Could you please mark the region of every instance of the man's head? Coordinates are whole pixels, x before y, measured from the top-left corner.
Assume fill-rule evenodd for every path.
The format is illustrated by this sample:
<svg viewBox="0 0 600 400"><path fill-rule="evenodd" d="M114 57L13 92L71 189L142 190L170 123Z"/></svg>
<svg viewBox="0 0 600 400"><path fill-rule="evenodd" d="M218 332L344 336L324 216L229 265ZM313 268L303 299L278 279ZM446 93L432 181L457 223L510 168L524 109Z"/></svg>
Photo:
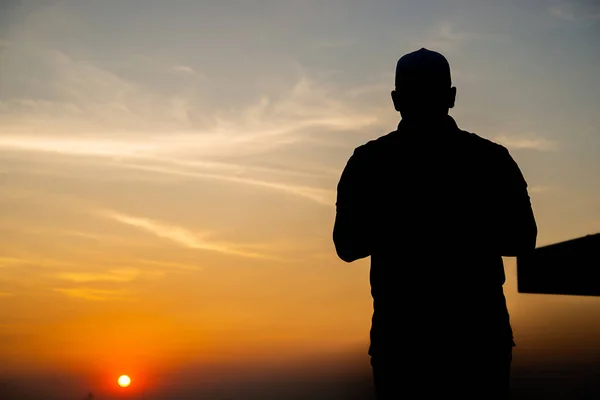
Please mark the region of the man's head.
<svg viewBox="0 0 600 400"><path fill-rule="evenodd" d="M422 48L421 49L407 54L400 58L396 66L395 89L392 94L395 109L401 113L403 119L414 120L426 120L438 118L447 115L450 108L454 107L456 92L456 88L452 86L450 68L449 64L445 57L439 53Z"/></svg>

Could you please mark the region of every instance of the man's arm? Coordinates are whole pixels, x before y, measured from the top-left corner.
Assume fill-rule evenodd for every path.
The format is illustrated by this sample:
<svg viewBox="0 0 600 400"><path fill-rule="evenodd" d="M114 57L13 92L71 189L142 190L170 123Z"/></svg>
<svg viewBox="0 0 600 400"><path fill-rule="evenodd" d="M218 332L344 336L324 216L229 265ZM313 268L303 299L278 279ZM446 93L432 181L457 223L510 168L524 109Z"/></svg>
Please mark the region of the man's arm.
<svg viewBox="0 0 600 400"><path fill-rule="evenodd" d="M502 148L502 168L499 172L498 207L495 211L496 227L495 247L500 250L501 256L514 257L528 254L536 248L537 228L527 188L527 184L518 166L507 150Z"/></svg>
<svg viewBox="0 0 600 400"><path fill-rule="evenodd" d="M354 151L343 171L337 187L336 217L333 232L333 239L338 256L344 261L348 263L371 255L371 239L370 218L368 200L371 194L369 194L367 165L364 164L364 149L360 147Z"/></svg>

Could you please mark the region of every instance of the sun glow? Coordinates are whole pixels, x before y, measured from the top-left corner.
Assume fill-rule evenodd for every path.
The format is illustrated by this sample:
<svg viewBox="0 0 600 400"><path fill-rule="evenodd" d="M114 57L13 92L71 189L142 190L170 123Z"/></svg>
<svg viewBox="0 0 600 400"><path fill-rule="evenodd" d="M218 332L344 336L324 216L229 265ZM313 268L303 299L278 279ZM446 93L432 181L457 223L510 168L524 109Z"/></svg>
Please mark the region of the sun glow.
<svg viewBox="0 0 600 400"><path fill-rule="evenodd" d="M122 388L130 386L131 380L128 375L123 375L118 378L118 382L119 386L124 387Z"/></svg>

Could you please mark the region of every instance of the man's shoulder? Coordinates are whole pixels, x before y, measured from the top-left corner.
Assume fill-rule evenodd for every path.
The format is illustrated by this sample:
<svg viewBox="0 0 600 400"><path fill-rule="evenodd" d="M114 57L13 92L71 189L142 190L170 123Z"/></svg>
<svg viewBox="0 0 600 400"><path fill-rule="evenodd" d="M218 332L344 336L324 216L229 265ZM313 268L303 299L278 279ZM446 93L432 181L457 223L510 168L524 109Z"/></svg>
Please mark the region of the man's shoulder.
<svg viewBox="0 0 600 400"><path fill-rule="evenodd" d="M463 130L459 130L460 134L464 138L467 145L472 147L476 151L478 151L486 155L494 155L502 157L509 154L508 149L504 146L500 144L489 139L483 137L475 133Z"/></svg>
<svg viewBox="0 0 600 400"><path fill-rule="evenodd" d="M510 157L508 149L503 145L472 132L460 129L456 129L458 134L456 138L455 144L469 148L473 151L487 157L499 157L503 158ZM398 144L403 142L403 136L397 131L393 131L374 139L370 140L354 149L352 159L357 160L364 161L378 157L383 155L390 150L398 150Z"/></svg>
<svg viewBox="0 0 600 400"><path fill-rule="evenodd" d="M379 154L382 150L387 149L394 139L396 131L394 131L379 137L371 140L359 146L354 149L354 155L361 158L373 156Z"/></svg>

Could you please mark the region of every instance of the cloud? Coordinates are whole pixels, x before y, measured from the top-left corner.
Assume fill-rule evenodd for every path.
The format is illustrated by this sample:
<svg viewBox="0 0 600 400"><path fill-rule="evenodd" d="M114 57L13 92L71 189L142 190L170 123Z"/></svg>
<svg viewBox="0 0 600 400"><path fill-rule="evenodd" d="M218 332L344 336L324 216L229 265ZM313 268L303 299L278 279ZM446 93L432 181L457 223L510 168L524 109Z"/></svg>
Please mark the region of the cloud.
<svg viewBox="0 0 600 400"><path fill-rule="evenodd" d="M532 186L527 190L531 193L543 193L555 190L555 188L551 186Z"/></svg>
<svg viewBox="0 0 600 400"><path fill-rule="evenodd" d="M600 21L600 2L593 0L572 0L558 3L549 6L547 10L550 15L555 18L566 21Z"/></svg>
<svg viewBox="0 0 600 400"><path fill-rule="evenodd" d="M81 231L76 230L58 229L36 229L36 232L45 235L49 234L54 235L59 235L89 240L106 243L112 242L122 244L129 243L121 237L114 235L101 234Z"/></svg>
<svg viewBox="0 0 600 400"><path fill-rule="evenodd" d="M149 172L202 179L216 180L264 188L298 196L323 205L330 206L334 200L335 193L331 190L322 189L311 186L265 180L258 177L258 175L276 175L281 179L288 180L293 176L316 177L331 177L335 175L333 171L326 169L319 173L315 170L311 173L294 170L292 167L275 169L266 167L202 160L190 161L174 159L161 155L161 152L178 153L168 148L175 145L174 149L190 147L187 143L195 138L182 137L174 143L158 138L153 141L151 137L145 143L129 140L53 137L41 138L17 136L0 137L0 149L51 153L59 155L104 157L119 160L115 166ZM240 176L241 171L248 176ZM174 158L176 154L168 154ZM203 142L208 144L210 139Z"/></svg>
<svg viewBox="0 0 600 400"><path fill-rule="evenodd" d="M151 265L172 269L175 269L193 271L198 271L204 269L196 265L185 264L174 262L167 261L147 260L138 260L136 261L142 264Z"/></svg>
<svg viewBox="0 0 600 400"><path fill-rule="evenodd" d="M380 88L362 88L349 95L300 71L296 79L246 102L227 109L198 101L196 92L184 90L163 97L152 82L134 82L88 59L54 49L36 47L30 43L25 46L13 46L3 59L11 60L12 69L1 75L23 84L0 100L0 152L42 152L59 156L86 156L74 161L84 164L98 163L89 156L103 158L116 162L110 165L156 173L211 179L263 188L293 195L327 206L333 204L335 193L331 190L324 190L305 178L329 179L340 172L331 167L328 159L310 167L310 157L286 157L301 148L304 154L323 154L322 148L345 148L342 134L368 132L382 124L388 111L372 103L362 104L357 97ZM182 73L197 72L187 64L166 64L170 71L177 70ZM256 167L268 158L260 155L270 155L269 161L275 159L276 168ZM18 65L37 65L35 69L17 68ZM213 88L207 88L204 94L209 97Z"/></svg>
<svg viewBox="0 0 600 400"><path fill-rule="evenodd" d="M0 257L0 268L5 268L26 265L33 265L41 267L58 268L65 267L69 267L73 265L59 261L47 259L39 258L27 258L5 257Z"/></svg>
<svg viewBox="0 0 600 400"><path fill-rule="evenodd" d="M502 34L477 31L472 30L473 24L469 21L456 19L441 19L434 23L430 29L423 36L415 37L410 41L415 44L415 49L423 47L446 54L455 54L472 45L483 42L487 43L492 42L504 42L508 40L508 37Z"/></svg>
<svg viewBox="0 0 600 400"><path fill-rule="evenodd" d="M55 288L54 291L58 292L70 297L94 301L124 300L128 299L126 291L122 290L99 289L91 288Z"/></svg>
<svg viewBox="0 0 600 400"><path fill-rule="evenodd" d="M189 74L194 74L195 72L195 71L192 67L184 65L175 65L172 67L174 71L181 72Z"/></svg>
<svg viewBox="0 0 600 400"><path fill-rule="evenodd" d="M421 47L425 47L437 51L444 53L452 53L461 49L469 38L464 32L458 29L456 24L447 20L442 20L437 23L423 40Z"/></svg>
<svg viewBox="0 0 600 400"><path fill-rule="evenodd" d="M554 151L558 149L558 143L544 138L531 136L505 135L498 135L493 138L493 140L511 149L520 150Z"/></svg>
<svg viewBox="0 0 600 400"><path fill-rule="evenodd" d="M562 4L556 4L549 7L548 11L553 17L564 20L573 20L576 18L575 17L572 11L568 5Z"/></svg>
<svg viewBox="0 0 600 400"><path fill-rule="evenodd" d="M55 50L30 50L35 55L11 64L42 65L33 72L23 68L6 71L1 76L11 76L15 82L24 82L22 86L8 92L0 103L0 146L11 149L52 152L67 155L95 155L119 157L145 155L166 155L175 159L207 157L213 159L252 156L280 150L304 143L319 147L316 131L326 145L333 145L332 137L341 132L360 132L381 126L388 109L371 103L360 105L355 96L348 96L326 83L301 75L291 87L287 85L262 93L259 98L220 109L215 102L204 103L186 89L166 96L154 90L157 86L149 81L146 85L136 84L89 61ZM16 54L7 54L7 59L19 59L18 49ZM210 97L211 89L206 89L204 96ZM338 145L343 147L343 140Z"/></svg>
<svg viewBox="0 0 600 400"><path fill-rule="evenodd" d="M161 238L169 240L181 246L189 248L216 252L229 255L254 258L273 258L268 255L253 251L246 250L239 246L231 244L214 241L210 239L210 233L204 232L205 233L194 232L178 226L163 223L147 218L136 217L108 210L101 210L97 214L122 224L132 226L146 232Z"/></svg>
<svg viewBox="0 0 600 400"><path fill-rule="evenodd" d="M278 167L274 167L246 164L239 162L227 162L200 160L186 160L158 157L152 157L149 161L160 163L164 163L182 168L199 169L204 169L214 171L218 171L238 176L244 173L252 174L259 173L265 173L288 177L293 176L312 178L337 177L339 173L337 169L322 167L317 168L315 167L311 168L302 166L286 167L282 166Z"/></svg>
<svg viewBox="0 0 600 400"><path fill-rule="evenodd" d="M4 292L0 292L0 298L5 297L10 297L14 295L12 293Z"/></svg>
<svg viewBox="0 0 600 400"><path fill-rule="evenodd" d="M357 42L353 40L345 39L321 39L317 41L313 44L315 48L332 49L337 49L350 47L356 44Z"/></svg>
<svg viewBox="0 0 600 400"><path fill-rule="evenodd" d="M55 275L58 279L71 281L77 283L100 282L114 282L121 283L134 281L143 274L141 270L133 268L123 268L121 269L113 269L103 273L87 272L66 272L58 273Z"/></svg>
<svg viewBox="0 0 600 400"><path fill-rule="evenodd" d="M287 133L313 127L336 130L343 129L355 130L377 123L378 117L368 109L351 107L332 93L331 88L302 75L286 94L289 82L280 88L264 94L254 103L232 105L220 110L210 98L221 88L202 86L169 84L169 75L157 68L157 77L133 80L90 60L52 48L37 47L29 43L19 43L9 47L3 55L3 73L0 77L0 83L7 83L4 98L0 105L0 113L3 117L0 127L4 133L19 132L56 132L125 133L146 132L168 133L181 131L232 136L248 134L252 136ZM197 76L197 72L189 65L172 65L171 70ZM171 88L168 94L160 90L165 85ZM145 65L147 56L136 61ZM37 65L34 69L22 67L26 65Z"/></svg>
<svg viewBox="0 0 600 400"><path fill-rule="evenodd" d="M120 140L97 138L89 138L56 136L56 137L49 136L41 137L21 135L5 135L0 138L0 149L19 150L43 152L65 155L86 156L97 156L120 157L133 156L147 154L156 150L159 144L146 143L130 140Z"/></svg>
<svg viewBox="0 0 600 400"><path fill-rule="evenodd" d="M124 131L154 131L164 129L189 129L191 124L185 112L189 101L186 91L166 94L157 90L151 85L127 79L99 64L53 48L38 47L29 43L16 43L3 50L0 81L5 89L0 111L3 121L0 126L5 131L34 132L43 127L44 132L84 131L89 133ZM35 65L35 68L22 68L26 65Z"/></svg>
<svg viewBox="0 0 600 400"><path fill-rule="evenodd" d="M9 257L0 257L0 268L4 267L8 267L12 266L26 264L30 262L24 259Z"/></svg>
<svg viewBox="0 0 600 400"><path fill-rule="evenodd" d="M358 86L354 86L346 91L346 95L347 95L353 98L359 98L365 95L370 95L374 94L377 95L384 94L385 96L389 95L392 85L390 82L393 82L394 77L392 73L390 81L386 83L381 83L369 84Z"/></svg>
<svg viewBox="0 0 600 400"><path fill-rule="evenodd" d="M335 192L332 190L323 189L312 187L273 182L250 178L220 174L201 172L189 171L173 168L149 165L135 164L123 164L129 168L152 172L196 178L230 182L252 186L265 188L305 198L320 205L331 206L335 198Z"/></svg>

